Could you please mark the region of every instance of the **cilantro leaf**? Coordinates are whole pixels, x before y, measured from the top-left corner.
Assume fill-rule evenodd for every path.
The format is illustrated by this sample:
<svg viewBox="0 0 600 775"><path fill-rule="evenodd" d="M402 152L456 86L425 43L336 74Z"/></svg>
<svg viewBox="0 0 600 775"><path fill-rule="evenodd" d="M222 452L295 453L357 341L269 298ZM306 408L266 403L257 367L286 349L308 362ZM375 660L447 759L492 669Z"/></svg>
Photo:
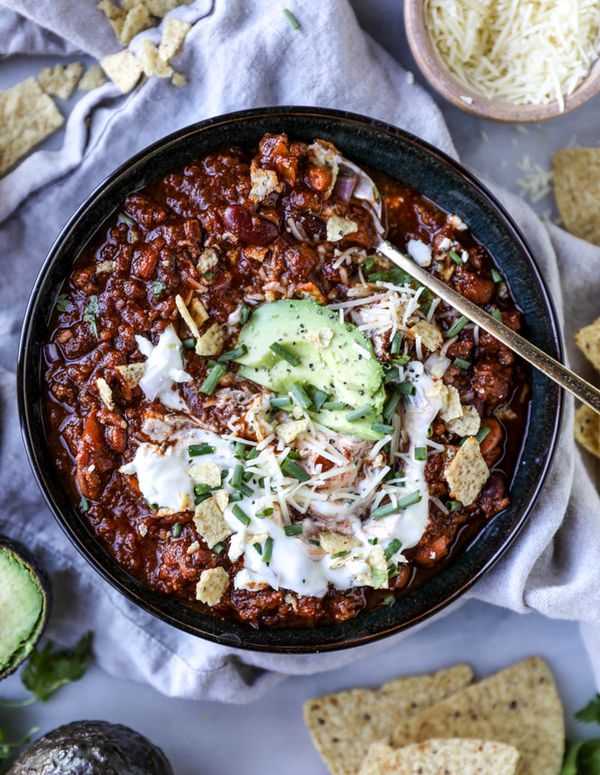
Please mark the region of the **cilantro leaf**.
<svg viewBox="0 0 600 775"><path fill-rule="evenodd" d="M86 633L72 649L55 649L54 644L50 641L40 650L35 649L21 675L22 684L38 699L45 702L63 686L72 681L78 680L84 675L92 655L92 633Z"/></svg>
<svg viewBox="0 0 600 775"><path fill-rule="evenodd" d="M68 311L71 305L68 295L63 293L58 296L56 303L56 307L59 312L63 312Z"/></svg>
<svg viewBox="0 0 600 775"><path fill-rule="evenodd" d="M83 313L83 318L90 326L96 338L98 334L96 316L99 310L98 303L98 298L96 295L92 295L89 302L86 306Z"/></svg>
<svg viewBox="0 0 600 775"><path fill-rule="evenodd" d="M595 723L600 725L600 693L598 693L587 705L575 714L575 718L579 721L585 723Z"/></svg>

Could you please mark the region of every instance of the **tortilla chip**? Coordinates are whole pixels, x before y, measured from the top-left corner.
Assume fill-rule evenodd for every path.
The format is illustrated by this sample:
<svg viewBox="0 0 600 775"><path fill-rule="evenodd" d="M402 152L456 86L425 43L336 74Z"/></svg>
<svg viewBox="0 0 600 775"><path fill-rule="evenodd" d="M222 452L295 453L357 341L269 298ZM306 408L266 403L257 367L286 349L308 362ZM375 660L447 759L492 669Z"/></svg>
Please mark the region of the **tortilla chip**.
<svg viewBox="0 0 600 775"><path fill-rule="evenodd" d="M212 607L217 604L229 586L229 576L226 570L220 566L212 569L204 570L201 574L200 579L196 586L196 599Z"/></svg>
<svg viewBox="0 0 600 775"><path fill-rule="evenodd" d="M35 78L31 77L4 91L0 91L0 175L2 175L39 143L64 123L64 119L51 97L44 93Z"/></svg>
<svg viewBox="0 0 600 775"><path fill-rule="evenodd" d="M600 316L591 324L578 330L575 335L575 343L592 364L596 370L600 371Z"/></svg>
<svg viewBox="0 0 600 775"><path fill-rule="evenodd" d="M131 52L125 50L115 54L107 56L100 60L100 64L103 70L123 94L127 93L133 89L139 80L142 74L142 68L140 63Z"/></svg>
<svg viewBox="0 0 600 775"><path fill-rule="evenodd" d="M87 70L79 82L77 90L85 92L91 91L106 83L106 78L99 64L93 64Z"/></svg>
<svg viewBox="0 0 600 775"><path fill-rule="evenodd" d="M152 21L149 12L145 5L139 4L130 9L127 13L119 36L119 40L125 47L138 34L144 30L152 26Z"/></svg>
<svg viewBox="0 0 600 775"><path fill-rule="evenodd" d="M552 674L544 660L534 657L525 660L461 691L412 717L401 721L392 736L393 743L398 747L432 739L460 737L493 740L514 746L521 754L521 775L548 775L559 772L564 752L565 733L562 706Z"/></svg>
<svg viewBox="0 0 600 775"><path fill-rule="evenodd" d="M217 464L212 461L199 461L189 468L189 474L194 482L200 484L205 484L211 487L217 487L221 485L221 470Z"/></svg>
<svg viewBox="0 0 600 775"><path fill-rule="evenodd" d="M194 519L194 524L199 535L210 549L233 533L226 522L218 503L217 498L211 497L196 505Z"/></svg>
<svg viewBox="0 0 600 775"><path fill-rule="evenodd" d="M125 383L131 388L135 387L140 381L144 375L146 368L146 364L142 362L131 363L131 364L116 366L116 370L121 374Z"/></svg>
<svg viewBox="0 0 600 775"><path fill-rule="evenodd" d="M181 5L187 5L194 1L192 0L145 0L145 5L152 16L163 18L168 12Z"/></svg>
<svg viewBox="0 0 600 775"><path fill-rule="evenodd" d="M96 381L100 397L106 408L110 410L114 410L114 401L112 391L106 380L103 378L98 378Z"/></svg>
<svg viewBox="0 0 600 775"><path fill-rule="evenodd" d="M441 348L443 344L443 336L438 326L425 320L421 320L409 329L409 334L415 337L419 337L423 347L432 352Z"/></svg>
<svg viewBox="0 0 600 775"><path fill-rule="evenodd" d="M171 78L171 82L174 86L178 87L182 87L188 85L188 80L186 75L182 73L175 72Z"/></svg>
<svg viewBox="0 0 600 775"><path fill-rule="evenodd" d="M160 78L167 78L171 77L173 70L159 55L158 49L154 43L148 39L143 39L141 46L140 58L145 76L154 76Z"/></svg>
<svg viewBox="0 0 600 775"><path fill-rule="evenodd" d="M315 746L333 775L356 775L372 742L382 739L387 740L402 718L416 713L453 694L466 686L472 681L473 671L468 665L457 665L436 673L400 678L385 684L379 690L356 689L309 700L304 706L304 717Z"/></svg>
<svg viewBox="0 0 600 775"><path fill-rule="evenodd" d="M62 99L68 99L73 93L84 71L84 65L78 62L74 62L66 65L58 64L53 67L46 67L41 70L38 77L39 84L45 92L50 95L56 96Z"/></svg>
<svg viewBox="0 0 600 775"><path fill-rule="evenodd" d="M207 356L220 354L222 350L225 337L225 330L217 322L208 328L197 340L195 348L195 352L199 355Z"/></svg>
<svg viewBox="0 0 600 775"><path fill-rule="evenodd" d="M575 416L574 434L577 442L589 452L600 459L600 415L586 405L582 405L577 410Z"/></svg>
<svg viewBox="0 0 600 775"><path fill-rule="evenodd" d="M118 6L110 0L100 0L97 5L98 10L105 14L111 25L118 39L122 31L126 15L123 9Z"/></svg>
<svg viewBox="0 0 600 775"><path fill-rule="evenodd" d="M191 24L172 18L168 18L165 23L158 51L160 56L165 62L169 62L174 55L178 52L186 36L191 28Z"/></svg>
<svg viewBox="0 0 600 775"><path fill-rule="evenodd" d="M424 775L481 775L486 772L495 775L515 775L520 753L512 746L496 742L484 740L449 739L447 740L430 740L426 742L411 745L395 751L388 746L375 744L371 747L360 771L360 775L413 775L418 772Z"/></svg>
<svg viewBox="0 0 600 775"><path fill-rule="evenodd" d="M445 421L445 422L462 417L463 413L463 408L461 403L459 391L454 386L445 386L444 384L442 393L443 405L440 414L441 419Z"/></svg>
<svg viewBox="0 0 600 775"><path fill-rule="evenodd" d="M489 470L481 453L479 441L473 436L469 436L466 440L458 449L456 453L445 469L445 476L449 486L451 496L468 507L477 497L483 486L489 477Z"/></svg>
<svg viewBox="0 0 600 775"><path fill-rule="evenodd" d="M481 416L474 406L468 405L463 407L463 412L462 416L449 420L446 424L447 430L462 437L467 436L474 436L479 431L481 424Z"/></svg>
<svg viewBox="0 0 600 775"><path fill-rule="evenodd" d="M256 203L260 203L271 194L282 190L282 185L279 181L276 173L271 170L265 170L259 167L253 162L250 169L251 190L249 194L250 200Z"/></svg>
<svg viewBox="0 0 600 775"><path fill-rule="evenodd" d="M326 238L328 242L336 242L341 240L348 235L358 231L358 225L350 219L337 215L333 215L328 218L326 226L327 233Z"/></svg>
<svg viewBox="0 0 600 775"><path fill-rule="evenodd" d="M576 148L559 150L553 157L554 183L554 194L561 218L568 231L581 238L600 246L600 148Z"/></svg>

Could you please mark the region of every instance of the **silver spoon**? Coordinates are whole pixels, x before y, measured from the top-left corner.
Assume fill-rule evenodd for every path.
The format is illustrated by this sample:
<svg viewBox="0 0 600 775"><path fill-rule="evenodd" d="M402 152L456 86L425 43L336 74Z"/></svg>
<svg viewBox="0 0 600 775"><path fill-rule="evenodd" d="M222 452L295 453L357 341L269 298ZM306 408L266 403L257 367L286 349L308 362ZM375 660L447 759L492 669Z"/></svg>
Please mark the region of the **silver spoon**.
<svg viewBox="0 0 600 775"><path fill-rule="evenodd" d="M396 248L384 238L385 230L381 221L382 212L380 199L377 194L377 188L372 180L360 167L340 156L336 158L339 167L346 167L360 178L353 195L364 201L372 216L378 236L375 249L464 316L490 334L507 347L589 407L600 413L600 390L595 387L472 302L461 295L435 276L426 271Z"/></svg>

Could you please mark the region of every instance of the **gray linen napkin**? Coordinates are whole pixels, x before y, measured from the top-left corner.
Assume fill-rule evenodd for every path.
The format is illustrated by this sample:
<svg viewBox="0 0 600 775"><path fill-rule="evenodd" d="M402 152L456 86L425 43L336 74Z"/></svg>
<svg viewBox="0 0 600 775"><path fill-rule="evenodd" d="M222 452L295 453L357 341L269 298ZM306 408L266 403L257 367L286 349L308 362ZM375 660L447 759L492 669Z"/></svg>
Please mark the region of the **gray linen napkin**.
<svg viewBox="0 0 600 775"><path fill-rule="evenodd" d="M21 444L16 413L14 375L18 333L28 293L50 244L72 212L107 174L131 155L168 132L211 115L261 105L294 104L329 106L362 112L403 127L455 155L447 129L431 98L411 82L397 63L361 31L346 0L322 0L318 3L286 2L302 22L302 30L293 32L282 15L283 3L254 0L199 0L187 9L173 12L191 14L196 23L175 66L190 76L190 86L180 89L152 78L123 98L110 83L83 97L69 117L63 149L33 154L0 182L0 466L0 531L27 541L50 569L57 594L50 634L63 643L74 639L85 627L95 629L98 661L107 671L149 683L167 695L238 702L251 700L290 673L310 673L341 666L394 644L404 635L355 650L326 655L288 656L254 654L216 646L176 631L140 611L108 586L86 565L56 526L36 489ZM563 435L557 458L539 505L519 540L500 565L469 594L519 611L538 610L547 615L582 620L600 683L600 578L596 572L600 555L600 502L571 439L572 405L568 402ZM594 295L600 251L553 228L550 233L520 200L497 191L525 231L562 315L559 267L564 279L564 314L570 326L591 320L599 309ZM77 14L70 13L71 0L2 0L4 5L29 20L16 23L13 13L0 12L0 41L8 28L14 31L10 51L40 51L39 37L31 34L31 23L49 31L48 48L56 53L56 34L69 42L64 51L78 49L96 56L115 50L114 40L95 8L95 0L78 0Z"/></svg>

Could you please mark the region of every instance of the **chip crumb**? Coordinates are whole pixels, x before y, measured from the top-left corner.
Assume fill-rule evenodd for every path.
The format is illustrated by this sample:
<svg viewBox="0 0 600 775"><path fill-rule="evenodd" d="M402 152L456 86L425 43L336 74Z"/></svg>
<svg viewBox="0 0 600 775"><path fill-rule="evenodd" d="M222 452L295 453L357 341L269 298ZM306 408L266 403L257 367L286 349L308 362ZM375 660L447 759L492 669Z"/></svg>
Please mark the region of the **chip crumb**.
<svg viewBox="0 0 600 775"><path fill-rule="evenodd" d="M490 474L489 470L481 452L480 445L475 436L469 436L457 450L455 455L445 468L445 476L449 486L451 496L466 506L474 502Z"/></svg>
<svg viewBox="0 0 600 775"><path fill-rule="evenodd" d="M186 75L182 73L178 72L174 72L174 73L171 79L172 84L177 87L182 87L188 85L188 80Z"/></svg>
<svg viewBox="0 0 600 775"><path fill-rule="evenodd" d="M319 540L321 548L327 553L332 554L336 554L340 552L350 551L361 544L353 537L338 533L327 531L325 531L319 534Z"/></svg>
<svg viewBox="0 0 600 775"><path fill-rule="evenodd" d="M217 323L209 327L205 333L197 339L195 349L196 354L205 356L216 355L220 354L222 350L225 337L225 329Z"/></svg>
<svg viewBox="0 0 600 775"><path fill-rule="evenodd" d="M0 175L4 174L21 158L64 123L64 119L51 97L44 93L36 79L31 77L0 93Z"/></svg>
<svg viewBox="0 0 600 775"><path fill-rule="evenodd" d="M441 348L443 344L443 336L438 326L425 320L421 320L410 328L407 333L413 337L419 337L423 346L432 352Z"/></svg>
<svg viewBox="0 0 600 775"><path fill-rule="evenodd" d="M200 336L198 325L192 316L181 295L177 294L175 300L177 308L182 318L188 327L193 337L198 340Z"/></svg>
<svg viewBox="0 0 600 775"><path fill-rule="evenodd" d="M600 371L600 316L593 323L578 330L575 335L575 343L581 351L592 364L596 370Z"/></svg>
<svg viewBox="0 0 600 775"><path fill-rule="evenodd" d="M161 18L169 12L179 6L190 4L194 0L144 0L146 6L151 15L156 17Z"/></svg>
<svg viewBox="0 0 600 775"><path fill-rule="evenodd" d="M149 77L154 76L160 78L170 78L173 73L173 69L160 57L158 49L154 43L148 39L144 39L141 44L140 59L144 74Z"/></svg>
<svg viewBox="0 0 600 775"><path fill-rule="evenodd" d="M111 1L113 0L100 0L96 6L106 17L111 25L116 36L118 39L122 31L126 15L123 9Z"/></svg>
<svg viewBox="0 0 600 775"><path fill-rule="evenodd" d="M135 363L116 366L116 370L121 374L125 383L131 388L136 387L144 375L146 368L145 362Z"/></svg>
<svg viewBox="0 0 600 775"><path fill-rule="evenodd" d="M114 401L112 391L106 380L103 378L98 378L96 382L100 397L106 408L112 411L114 408Z"/></svg>
<svg viewBox="0 0 600 775"><path fill-rule="evenodd" d="M259 203L266 199L271 193L282 191L282 185L279 181L276 172L260 168L253 161L250 172L251 188L249 195L250 200L256 203Z"/></svg>
<svg viewBox="0 0 600 775"><path fill-rule="evenodd" d="M460 397L460 393L454 386L448 385L449 386L443 385L441 393L442 401L442 407L439 414L442 420L443 420L447 423L452 420L462 417L464 412Z"/></svg>
<svg viewBox="0 0 600 775"><path fill-rule="evenodd" d="M468 436L475 436L479 430L481 425L481 417L475 406L468 405L463 407L463 412L462 416L453 419L446 422L447 430L461 437Z"/></svg>
<svg viewBox="0 0 600 775"><path fill-rule="evenodd" d="M308 430L309 422L305 419L298 420L289 421L281 423L277 426L276 431L277 436L283 440L287 444L289 444Z"/></svg>
<svg viewBox="0 0 600 775"><path fill-rule="evenodd" d="M138 82L142 74L142 67L140 63L131 52L126 50L104 57L99 63L106 74L123 94L130 92Z"/></svg>
<svg viewBox="0 0 600 775"><path fill-rule="evenodd" d="M196 599L210 606L214 606L219 602L229 585L229 576L223 567L217 567L212 569L204 570L201 574L200 579L196 587Z"/></svg>
<svg viewBox="0 0 600 775"><path fill-rule="evenodd" d="M141 3L132 7L126 14L121 31L118 37L122 45L127 46L136 35L152 26L152 22L147 7Z"/></svg>
<svg viewBox="0 0 600 775"><path fill-rule="evenodd" d="M200 461L191 466L189 470L189 474L194 482L200 484L205 484L211 487L217 487L221 485L221 469L217 464L211 461Z"/></svg>
<svg viewBox="0 0 600 775"><path fill-rule="evenodd" d="M574 432L577 442L589 452L600 459L600 415L586 405L581 405L577 410L575 414L575 419Z"/></svg>
<svg viewBox="0 0 600 775"><path fill-rule="evenodd" d="M202 274L212 269L219 263L218 253L215 249L210 247L204 249L200 256L198 263L198 269Z"/></svg>
<svg viewBox="0 0 600 775"><path fill-rule="evenodd" d="M38 76L38 80L42 88L47 94L61 98L66 100L72 95L80 80L84 70L84 65L79 62L74 62L66 65L62 64L58 64L53 67L46 67L41 70Z"/></svg>
<svg viewBox="0 0 600 775"><path fill-rule="evenodd" d="M358 231L358 225L350 219L335 215L328 217L326 228L327 232L326 237L327 241L332 242L336 242L341 240L348 235Z"/></svg>
<svg viewBox="0 0 600 775"><path fill-rule="evenodd" d="M84 92L89 92L101 86L106 82L106 78L99 64L93 64L86 70L78 84L78 90Z"/></svg>
<svg viewBox="0 0 600 775"><path fill-rule="evenodd" d="M164 24L161 40L158 49L160 57L167 63L176 55L180 48L191 27L191 24L172 18L168 18Z"/></svg>

